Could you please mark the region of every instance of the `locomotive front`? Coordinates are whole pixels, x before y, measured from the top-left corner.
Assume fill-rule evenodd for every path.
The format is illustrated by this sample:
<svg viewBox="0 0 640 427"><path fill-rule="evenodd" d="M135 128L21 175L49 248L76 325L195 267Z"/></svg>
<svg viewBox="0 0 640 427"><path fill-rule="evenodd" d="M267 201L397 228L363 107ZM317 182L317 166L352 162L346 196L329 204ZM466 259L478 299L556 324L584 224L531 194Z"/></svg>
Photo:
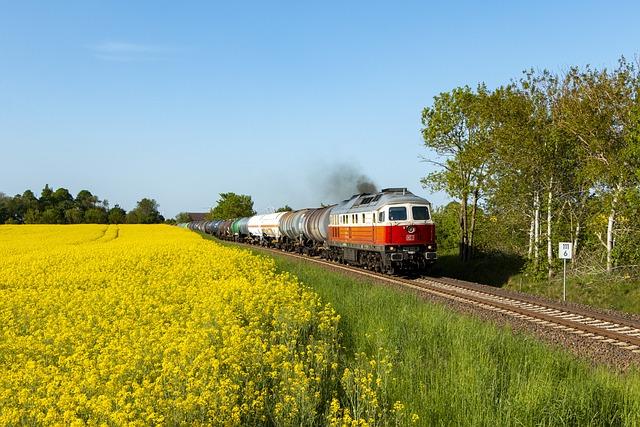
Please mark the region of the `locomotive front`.
<svg viewBox="0 0 640 427"><path fill-rule="evenodd" d="M356 195L334 208L331 213L328 242L329 250L328 256L333 259L351 264L358 265L377 271L392 273L402 270L423 270L436 261L436 246L435 225L431 218L431 206L428 201L411 193L405 188L389 188L375 194L364 194Z"/></svg>

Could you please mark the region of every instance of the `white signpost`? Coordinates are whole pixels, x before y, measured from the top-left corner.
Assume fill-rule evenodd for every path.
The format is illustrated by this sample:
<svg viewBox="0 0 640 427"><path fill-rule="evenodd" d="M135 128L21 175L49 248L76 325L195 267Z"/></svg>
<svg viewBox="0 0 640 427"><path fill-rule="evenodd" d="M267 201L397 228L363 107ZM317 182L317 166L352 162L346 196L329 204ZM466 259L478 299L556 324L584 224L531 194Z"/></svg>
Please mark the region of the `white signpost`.
<svg viewBox="0 0 640 427"><path fill-rule="evenodd" d="M567 259L572 259L572 242L559 242L559 249L558 253L560 259L563 259L564 266L563 275L563 301L566 301L566 267Z"/></svg>

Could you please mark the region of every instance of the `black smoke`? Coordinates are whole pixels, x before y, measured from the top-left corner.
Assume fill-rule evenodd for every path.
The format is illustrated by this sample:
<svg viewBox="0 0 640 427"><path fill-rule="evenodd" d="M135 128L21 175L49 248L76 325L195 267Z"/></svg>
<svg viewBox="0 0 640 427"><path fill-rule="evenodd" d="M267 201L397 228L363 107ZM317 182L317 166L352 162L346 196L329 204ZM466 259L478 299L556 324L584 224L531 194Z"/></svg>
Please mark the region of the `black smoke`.
<svg viewBox="0 0 640 427"><path fill-rule="evenodd" d="M323 196L334 202L350 198L353 194L370 193L374 193L378 191L377 186L373 180L359 170L356 166L344 164L330 166L330 168L323 172L324 179L320 180L322 187L321 189Z"/></svg>

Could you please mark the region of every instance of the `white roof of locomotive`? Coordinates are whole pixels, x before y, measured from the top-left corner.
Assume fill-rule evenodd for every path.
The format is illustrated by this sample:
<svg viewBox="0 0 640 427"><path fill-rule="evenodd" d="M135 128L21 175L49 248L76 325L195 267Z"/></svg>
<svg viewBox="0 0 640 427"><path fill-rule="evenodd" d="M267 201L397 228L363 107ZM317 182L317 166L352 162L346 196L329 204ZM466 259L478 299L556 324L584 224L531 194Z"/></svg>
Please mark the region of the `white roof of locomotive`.
<svg viewBox="0 0 640 427"><path fill-rule="evenodd" d="M380 192L371 194L361 194L355 195L339 204L332 210L331 214L338 214L364 212L369 212L380 208L386 205L403 204L408 203L415 204L430 205L429 201L412 193L405 188L391 188L384 189Z"/></svg>

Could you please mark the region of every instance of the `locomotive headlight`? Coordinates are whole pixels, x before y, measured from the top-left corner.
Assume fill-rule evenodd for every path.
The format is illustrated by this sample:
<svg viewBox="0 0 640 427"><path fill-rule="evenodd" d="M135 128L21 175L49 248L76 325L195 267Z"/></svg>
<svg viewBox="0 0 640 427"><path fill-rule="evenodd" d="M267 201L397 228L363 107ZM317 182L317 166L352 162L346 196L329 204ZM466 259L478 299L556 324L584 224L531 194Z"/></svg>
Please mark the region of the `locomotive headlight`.
<svg viewBox="0 0 640 427"><path fill-rule="evenodd" d="M415 228L413 226L409 226L406 228L407 232L411 234L415 232Z"/></svg>

